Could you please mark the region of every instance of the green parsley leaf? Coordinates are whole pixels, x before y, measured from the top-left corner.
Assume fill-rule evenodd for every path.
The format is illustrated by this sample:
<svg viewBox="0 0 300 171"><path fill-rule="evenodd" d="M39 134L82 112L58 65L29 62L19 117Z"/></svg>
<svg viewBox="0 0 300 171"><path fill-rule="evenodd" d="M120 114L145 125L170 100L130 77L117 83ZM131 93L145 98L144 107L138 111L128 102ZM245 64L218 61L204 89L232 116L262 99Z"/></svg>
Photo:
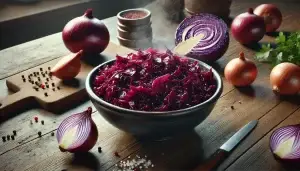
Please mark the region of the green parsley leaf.
<svg viewBox="0 0 300 171"><path fill-rule="evenodd" d="M258 61L262 62L266 62L270 63L274 66L280 63L285 62L289 62L293 63L297 65L300 65L300 31L296 32L294 32L287 36L282 32L279 33L275 40L276 44L276 48L272 48L270 44L264 45L263 44L259 52L257 52L255 57Z"/></svg>

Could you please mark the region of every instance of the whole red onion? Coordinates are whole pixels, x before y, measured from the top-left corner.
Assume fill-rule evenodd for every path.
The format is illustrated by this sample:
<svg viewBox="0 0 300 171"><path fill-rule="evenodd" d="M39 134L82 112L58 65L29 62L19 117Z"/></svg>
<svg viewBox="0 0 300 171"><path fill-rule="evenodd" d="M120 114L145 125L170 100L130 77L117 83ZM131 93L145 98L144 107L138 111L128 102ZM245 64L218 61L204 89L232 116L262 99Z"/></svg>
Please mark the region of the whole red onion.
<svg viewBox="0 0 300 171"><path fill-rule="evenodd" d="M253 10L251 7L248 12L238 15L233 21L231 25L231 29L233 37L239 42L243 44L249 44L255 42L257 42L262 39L266 31L264 20L263 18L254 14L253 15Z"/></svg>
<svg viewBox="0 0 300 171"><path fill-rule="evenodd" d="M83 16L77 17L68 22L65 26L62 33L62 37L65 45L70 51L74 53L78 52L82 50L87 53L100 53L105 50L109 42L110 38L109 32L107 28L104 24L103 22L98 19L93 17L92 13L92 9L88 9Z"/></svg>
<svg viewBox="0 0 300 171"><path fill-rule="evenodd" d="M281 25L282 19L282 15L280 11L275 5L271 4L262 4L255 8L254 13L255 14L264 18L266 26L266 31L269 32L276 31L279 27Z"/></svg>

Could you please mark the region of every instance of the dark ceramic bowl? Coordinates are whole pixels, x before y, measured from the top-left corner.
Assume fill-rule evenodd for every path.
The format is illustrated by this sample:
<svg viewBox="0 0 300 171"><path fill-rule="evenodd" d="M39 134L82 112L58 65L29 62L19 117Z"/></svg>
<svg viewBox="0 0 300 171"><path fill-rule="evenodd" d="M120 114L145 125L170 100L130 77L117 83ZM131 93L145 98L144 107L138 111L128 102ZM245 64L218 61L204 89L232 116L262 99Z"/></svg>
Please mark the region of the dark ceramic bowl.
<svg viewBox="0 0 300 171"><path fill-rule="evenodd" d="M116 60L111 60L101 64L93 69L88 75L86 79L86 89L92 102L101 115L110 123L116 127L122 130L130 133L137 136L147 137L152 136L164 137L173 135L183 131L191 130L202 122L210 113L214 107L222 92L223 87L221 78L219 74L213 69L212 70L214 77L217 82L217 87L216 91L212 97L206 101L202 103L188 108L172 111L158 112L140 111L127 109L116 106L105 101L98 97L93 91L92 87L92 83L97 73L98 69L104 65L113 63ZM211 67L203 62L199 61L199 64L206 69L210 69ZM194 58L189 60L195 60Z"/></svg>

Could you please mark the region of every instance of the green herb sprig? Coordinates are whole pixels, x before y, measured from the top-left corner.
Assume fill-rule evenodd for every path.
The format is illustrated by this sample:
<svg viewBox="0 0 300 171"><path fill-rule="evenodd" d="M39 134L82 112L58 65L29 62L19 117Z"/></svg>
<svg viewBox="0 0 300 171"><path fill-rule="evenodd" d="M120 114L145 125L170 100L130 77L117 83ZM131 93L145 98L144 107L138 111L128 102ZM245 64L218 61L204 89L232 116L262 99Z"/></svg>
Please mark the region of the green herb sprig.
<svg viewBox="0 0 300 171"><path fill-rule="evenodd" d="M270 63L274 66L275 66L280 63L285 62L289 62L293 63L297 65L300 65L300 31L296 32L294 32L287 36L282 32L279 33L275 40L276 44L275 48L271 47L271 44L262 45L262 47L259 52L256 53L256 59L261 62L265 62Z"/></svg>

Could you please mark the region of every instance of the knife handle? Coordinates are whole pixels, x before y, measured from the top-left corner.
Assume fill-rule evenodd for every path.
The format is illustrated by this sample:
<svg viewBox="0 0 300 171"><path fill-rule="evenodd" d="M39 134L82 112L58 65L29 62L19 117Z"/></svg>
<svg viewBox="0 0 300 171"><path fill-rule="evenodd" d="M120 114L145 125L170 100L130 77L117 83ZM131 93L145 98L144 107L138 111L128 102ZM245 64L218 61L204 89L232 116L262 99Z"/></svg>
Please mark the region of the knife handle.
<svg viewBox="0 0 300 171"><path fill-rule="evenodd" d="M216 169L217 166L221 164L223 160L227 157L228 152L224 151L226 150L218 149L215 153L211 155L209 159L204 163L198 166L194 171L211 171L215 169Z"/></svg>

